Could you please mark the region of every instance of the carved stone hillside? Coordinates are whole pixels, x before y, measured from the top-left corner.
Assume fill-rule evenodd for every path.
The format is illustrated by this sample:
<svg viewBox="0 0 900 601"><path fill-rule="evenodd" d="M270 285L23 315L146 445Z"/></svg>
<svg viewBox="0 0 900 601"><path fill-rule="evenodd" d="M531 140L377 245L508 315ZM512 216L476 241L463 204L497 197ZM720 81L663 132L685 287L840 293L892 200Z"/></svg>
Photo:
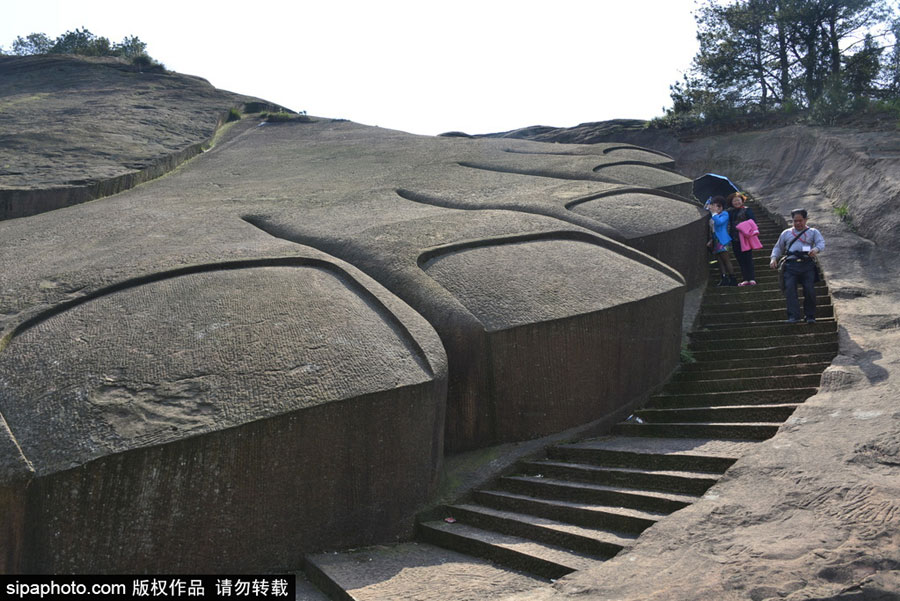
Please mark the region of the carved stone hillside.
<svg viewBox="0 0 900 601"><path fill-rule="evenodd" d="M678 362L685 285L702 278L705 225L701 209L689 199L690 181L672 171L668 157L629 145L565 146L520 141L418 136L340 121L271 124L248 116L225 131L214 147L165 176L110 197L0 223L0 329L0 510L4 569L46 572L248 571L296 567L309 551L397 540L410 534L413 515L434 490L444 453L533 438L592 422L619 419L668 377ZM118 177L97 162L126 154L117 146L67 153L83 171L65 178L101 182ZM29 111L96 92L73 83L33 94ZM163 114L198 109L194 97L169 98L169 104L143 109L176 132L184 121ZM37 161L14 169L21 185L52 200L58 184L39 179ZM118 88L96 110L114 110L132 96ZM226 95L205 108L216 124ZM172 90L195 80L167 73ZM79 122L63 119L51 127L67 132ZM42 153L38 134L29 145L33 157ZM184 147L207 132L185 133ZM162 135L149 125L134 136ZM7 58L0 68L14 71L18 61ZM85 62L84 69L121 68ZM36 90L47 83L30 71ZM145 159L165 161L148 147Z"/></svg>

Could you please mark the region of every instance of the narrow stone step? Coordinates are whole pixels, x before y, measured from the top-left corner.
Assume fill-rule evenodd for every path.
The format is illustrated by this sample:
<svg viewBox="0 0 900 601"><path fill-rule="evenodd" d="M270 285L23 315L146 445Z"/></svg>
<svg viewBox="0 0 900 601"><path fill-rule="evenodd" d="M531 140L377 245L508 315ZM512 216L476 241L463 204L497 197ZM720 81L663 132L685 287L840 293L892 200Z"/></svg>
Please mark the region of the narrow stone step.
<svg viewBox="0 0 900 601"><path fill-rule="evenodd" d="M671 393L678 390L671 385L736 379L743 380L749 380L770 377L801 376L806 377L815 376L815 383L807 385L817 387L822 373L829 363L822 362L791 365L785 365L762 367L737 367L729 369L700 369L688 371L682 370L675 374L665 388L666 393ZM736 353L731 356L740 354Z"/></svg>
<svg viewBox="0 0 900 601"><path fill-rule="evenodd" d="M538 516L501 510L475 504L460 504L445 507L445 512L450 519L485 530L492 530L504 534L526 538L547 544L604 559L612 557L633 543L635 539L634 535L619 534L606 530L583 527Z"/></svg>
<svg viewBox="0 0 900 601"><path fill-rule="evenodd" d="M339 553L322 553L305 558L304 570L312 581L333 600L354 601L416 600L427 601L468 601L522 595L541 590L551 591L551 585L546 579L496 565L490 561L426 543L406 543L387 547L377 547Z"/></svg>
<svg viewBox="0 0 900 601"><path fill-rule="evenodd" d="M691 453L689 449L674 445L669 447L656 446L648 450L643 444L643 439L629 439L626 450L620 450L613 445L601 446L604 441L595 441L551 447L547 454L550 460L569 463L585 463L598 466L671 471L695 471L713 473L724 473L734 462L737 456L707 455Z"/></svg>
<svg viewBox="0 0 900 601"><path fill-rule="evenodd" d="M528 496L623 507L667 514L683 508L696 501L697 496L653 491L639 491L624 487L608 486L542 477L526 476L509 476L499 479L497 487L505 491Z"/></svg>
<svg viewBox="0 0 900 601"><path fill-rule="evenodd" d="M659 394L651 397L648 408L674 408L736 406L758 404L792 404L801 403L818 392L818 388L787 388L764 390L742 391L710 393Z"/></svg>
<svg viewBox="0 0 900 601"><path fill-rule="evenodd" d="M798 404L758 404L754 405L707 407L644 409L634 412L639 417L649 424L673 423L736 423L759 422L783 422L794 412Z"/></svg>
<svg viewBox="0 0 900 601"><path fill-rule="evenodd" d="M770 344L769 346L757 347L749 347L741 350L746 356L755 358L770 357L791 357L801 348L796 345L782 344ZM802 350L814 354L822 354L831 353L833 358L838 352L838 341L803 345ZM691 354L697 362L720 360L724 356L730 355L735 351L731 350L724 351L720 350L698 351L691 350ZM798 328L803 326L798 324Z"/></svg>
<svg viewBox="0 0 900 601"><path fill-rule="evenodd" d="M574 571L590 568L598 564L601 558L595 557L528 539L489 530L485 530L459 522L432 521L419 524L417 530L422 539L430 543L492 561L515 570L523 571L550 579L558 579Z"/></svg>
<svg viewBox="0 0 900 601"><path fill-rule="evenodd" d="M813 373L763 376L752 377L740 376L729 370L721 370L712 374L701 372L707 379L696 378L687 380L673 380L664 386L663 394L682 394L732 392L777 389L799 387L810 388L819 386L821 378L821 370Z"/></svg>
<svg viewBox="0 0 900 601"><path fill-rule="evenodd" d="M623 533L638 534L653 524L666 514L661 514L611 506L539 498L496 490L479 490L474 493L474 500L479 504L502 510L539 516L584 527L609 530Z"/></svg>
<svg viewBox="0 0 900 601"><path fill-rule="evenodd" d="M677 437L692 438L702 437L741 440L765 440L774 436L781 424L777 423L686 423L652 424L621 423L614 425L613 433L631 436Z"/></svg>
<svg viewBox="0 0 900 601"><path fill-rule="evenodd" d="M753 338L782 335L793 335L797 333L794 324L778 323L763 325L739 326L729 328L718 328L714 330L696 330L689 333L689 338L694 341L713 339L734 339ZM830 333L837 336L837 325L835 321L823 321L812 324L804 324L805 332L812 333Z"/></svg>
<svg viewBox="0 0 900 601"><path fill-rule="evenodd" d="M521 462L520 467L524 475L547 477L610 486L686 494L701 495L718 480L719 473L694 472L670 470L655 470L598 466L587 464L571 463L544 460Z"/></svg>

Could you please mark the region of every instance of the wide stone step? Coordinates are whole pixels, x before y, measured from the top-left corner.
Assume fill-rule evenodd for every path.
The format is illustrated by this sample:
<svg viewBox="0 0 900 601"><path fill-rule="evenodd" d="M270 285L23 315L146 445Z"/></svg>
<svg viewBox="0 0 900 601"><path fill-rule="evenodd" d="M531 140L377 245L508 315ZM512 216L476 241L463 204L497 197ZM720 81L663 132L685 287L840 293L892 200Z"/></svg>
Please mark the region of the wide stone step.
<svg viewBox="0 0 900 601"><path fill-rule="evenodd" d="M783 293L777 285L777 276L769 279L757 280L757 286L731 286L721 287L713 285L708 286L704 294L703 304L730 303L738 299L744 302L750 302L757 298L776 297L783 298ZM828 286L823 282L819 282L814 287L817 295L828 293ZM718 275L713 283L718 282ZM797 297L801 296L799 288Z"/></svg>
<svg viewBox="0 0 900 601"><path fill-rule="evenodd" d="M683 423L653 424L622 423L614 425L613 432L620 435L635 436L672 437L695 438L703 437L742 440L765 440L774 436L781 424L777 423Z"/></svg>
<svg viewBox="0 0 900 601"><path fill-rule="evenodd" d="M734 457L692 454L681 449L677 452L655 449L642 451L635 443L626 451L580 445L562 445L549 448L547 454L550 460L568 463L583 463L600 466L653 470L678 471L695 471L713 473L723 473L736 461Z"/></svg>
<svg viewBox="0 0 900 601"><path fill-rule="evenodd" d="M417 535L426 542L478 557L484 558L515 570L519 570L550 579L557 579L572 572L593 567L602 559L529 539L475 527L461 522L449 523L442 521L432 521L418 524Z"/></svg>
<svg viewBox="0 0 900 601"><path fill-rule="evenodd" d="M686 380L674 380L666 384L662 392L664 394L685 394L733 392L799 387L815 387L820 384L821 376L821 371L814 373L773 376L741 377L724 370L716 374L721 374L718 378Z"/></svg>
<svg viewBox="0 0 900 601"><path fill-rule="evenodd" d="M761 390L706 393L662 394L652 396L647 408L678 408L701 407L730 406L739 406L755 404L782 404L801 403L818 392L818 388L811 387L807 388L788 388Z"/></svg>
<svg viewBox="0 0 900 601"><path fill-rule="evenodd" d="M611 532L607 530L583 527L543 517L501 510L475 504L459 504L445 507L445 513L451 519L484 530L490 530L504 534L523 538L603 559L610 558L634 542L635 536Z"/></svg>
<svg viewBox="0 0 900 601"><path fill-rule="evenodd" d="M754 405L706 407L651 409L643 409L634 413L648 424L674 423L735 423L758 422L784 422L794 411L799 404L771 404L763 405Z"/></svg>
<svg viewBox="0 0 900 601"><path fill-rule="evenodd" d="M835 344L839 341L835 332L818 333L805 328L796 328L791 332L755 338L739 338L735 339L724 337L718 339L692 340L687 347L693 352L698 351L725 351L728 356L748 354L749 349L782 347L787 349L791 347L801 349L810 345L823 344ZM814 326L819 324L808 324ZM790 326L795 324L784 324ZM732 350L738 352L727 352Z"/></svg>
<svg viewBox="0 0 900 601"><path fill-rule="evenodd" d="M510 476L499 479L497 488L508 492L535 497L623 507L667 514L685 507L696 501L697 496L649 491L641 491L624 487L608 486L543 477L529 476Z"/></svg>
<svg viewBox="0 0 900 601"><path fill-rule="evenodd" d="M800 349L796 346L769 343L767 346L749 347L740 350L748 357L758 358L769 357L791 357ZM720 350L699 351L691 351L692 356L697 362L710 361L717 361L732 355L736 352L732 349ZM821 354L832 353L832 357L838 353L838 341L804 345L801 349L812 354ZM803 328L800 323L797 328Z"/></svg>
<svg viewBox="0 0 900 601"><path fill-rule="evenodd" d="M666 393L670 393L678 389L673 386L677 384L702 383L726 380L736 380L761 379L769 377L800 376L804 377L815 376L816 380L811 386L817 386L822 373L829 363L822 362L818 363L762 367L737 367L729 369L710 370L706 369L688 371L682 370L675 374L665 388Z"/></svg>
<svg viewBox="0 0 900 601"><path fill-rule="evenodd" d="M797 331L793 324L780 322L766 325L737 326L729 328L719 328L708 330L697 330L689 333L689 337L692 341L707 340L754 338L783 335L796 335ZM805 333L831 333L837 336L837 325L835 321L828 321L822 320L812 324L804 324Z"/></svg>
<svg viewBox="0 0 900 601"><path fill-rule="evenodd" d="M772 298L765 298L746 301L740 298L736 298L734 302L730 303L711 304L701 308L701 314L706 315L711 315L723 313L778 309L783 309L787 306L784 297L780 294ZM817 306L831 305L832 304L830 295L817 295L816 302Z"/></svg>
<svg viewBox="0 0 900 601"><path fill-rule="evenodd" d="M786 306L778 309L769 309L738 312L729 312L718 314L700 314L699 321L701 326L719 324L745 324L755 322L771 322L781 320L785 320L787 315ZM833 306L829 305L816 307L816 318L834 317Z"/></svg>
<svg viewBox="0 0 900 601"><path fill-rule="evenodd" d="M774 357L749 357L744 354L734 359L735 354L724 355L720 358L710 359L708 358L702 362L697 361L682 363L679 368L679 372L688 372L710 370L719 370L745 367L750 368L755 368L775 366L787 366L808 363L830 363L837 354L833 352L826 352L822 353L803 353Z"/></svg>
<svg viewBox="0 0 900 601"><path fill-rule="evenodd" d="M666 470L654 470L598 466L587 464L559 462L546 460L522 462L518 465L523 475L546 477L610 486L617 486L631 489L650 490L683 494L701 495L718 480L719 473L713 473Z"/></svg>
<svg viewBox="0 0 900 601"><path fill-rule="evenodd" d="M479 504L502 510L539 516L584 527L609 530L622 533L638 534L653 524L666 514L660 514L611 506L537 498L526 495L520 495L497 490L479 490L474 493L474 500Z"/></svg>
<svg viewBox="0 0 900 601"><path fill-rule="evenodd" d="M333 600L352 601L414 600L425 601L471 601L475 599L489 599L519 594L523 597L540 590L551 592L550 583L544 578L503 567L488 560L423 542L376 547L338 553L323 553L305 558L304 570L313 582Z"/></svg>

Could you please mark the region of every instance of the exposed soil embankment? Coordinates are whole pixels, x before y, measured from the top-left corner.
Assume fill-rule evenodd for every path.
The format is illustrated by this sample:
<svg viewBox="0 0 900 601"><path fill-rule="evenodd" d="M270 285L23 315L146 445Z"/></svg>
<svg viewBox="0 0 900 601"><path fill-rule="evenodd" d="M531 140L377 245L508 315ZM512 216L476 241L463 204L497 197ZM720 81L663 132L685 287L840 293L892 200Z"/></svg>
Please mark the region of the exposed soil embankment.
<svg viewBox="0 0 900 601"><path fill-rule="evenodd" d="M0 57L0 220L28 216L114 194L164 174L199 153L225 121L231 108L242 108L248 103L272 106L258 99L217 89L202 78L162 71L142 72L117 59L49 55L22 57Z"/></svg>

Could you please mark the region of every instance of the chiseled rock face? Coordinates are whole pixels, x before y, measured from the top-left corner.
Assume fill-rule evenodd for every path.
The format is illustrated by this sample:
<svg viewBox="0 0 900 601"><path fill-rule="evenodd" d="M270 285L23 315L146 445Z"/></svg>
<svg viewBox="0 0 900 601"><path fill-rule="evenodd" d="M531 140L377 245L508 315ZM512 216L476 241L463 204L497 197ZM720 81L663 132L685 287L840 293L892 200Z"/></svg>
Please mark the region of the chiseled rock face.
<svg viewBox="0 0 900 601"><path fill-rule="evenodd" d="M674 240L705 228L699 209L677 195L690 183L673 172L667 156L623 145L565 147L512 140L422 137L345 122L266 124L246 119L230 128L218 145L167 176L109 198L0 223L0 336L0 411L9 430L0 443L0 508L9 508L3 530L14 543L7 569L61 572L223 571L296 567L305 552L397 539L411 532L413 513L434 487L443 452L531 438L621 413L667 377L678 361L685 276L672 266L702 261L702 244L678 246ZM640 251L663 239L657 259ZM86 167L85 179L105 176Z"/></svg>
<svg viewBox="0 0 900 601"><path fill-rule="evenodd" d="M0 359L0 408L34 473L27 511L12 514L19 522L4 526L29 533L18 568L43 571L145 571L149 556L157 569L232 570L296 565L298 550L381 541L409 528L410 516L432 491L441 462L446 368L439 340L422 319L362 274L313 250L303 256L214 264L164 272L104 289L35 318L10 336Z"/></svg>

